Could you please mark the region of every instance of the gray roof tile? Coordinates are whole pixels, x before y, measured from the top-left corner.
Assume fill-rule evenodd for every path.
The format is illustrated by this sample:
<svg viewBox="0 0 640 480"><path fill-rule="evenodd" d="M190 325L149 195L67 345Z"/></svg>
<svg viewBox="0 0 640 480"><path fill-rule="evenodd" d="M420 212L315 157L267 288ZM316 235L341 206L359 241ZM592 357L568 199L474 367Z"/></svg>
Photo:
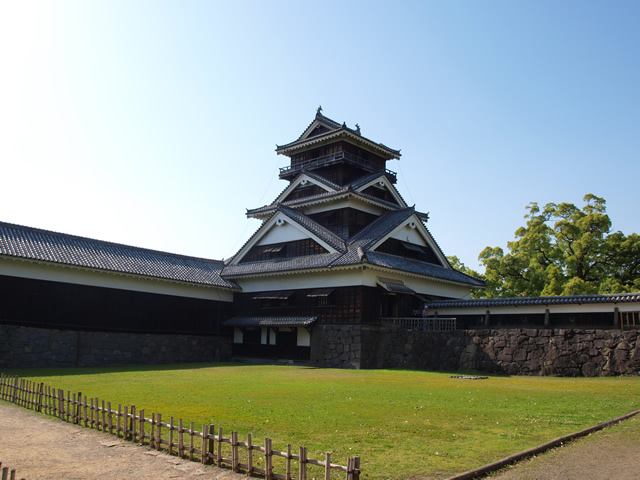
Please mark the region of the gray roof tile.
<svg viewBox="0 0 640 480"><path fill-rule="evenodd" d="M0 255L5 256L67 265L182 282L236 289L240 287L234 282L223 279L220 274L224 265L221 261L184 256L64 234L12 224L0 222Z"/></svg>
<svg viewBox="0 0 640 480"><path fill-rule="evenodd" d="M578 304L613 303L619 303L640 302L640 292L632 293L593 295L556 296L542 297L523 297L495 298L464 300L444 300L431 302L427 305L431 308L443 308L447 307L464 308L480 307L487 308L501 306L523 306L546 305Z"/></svg>

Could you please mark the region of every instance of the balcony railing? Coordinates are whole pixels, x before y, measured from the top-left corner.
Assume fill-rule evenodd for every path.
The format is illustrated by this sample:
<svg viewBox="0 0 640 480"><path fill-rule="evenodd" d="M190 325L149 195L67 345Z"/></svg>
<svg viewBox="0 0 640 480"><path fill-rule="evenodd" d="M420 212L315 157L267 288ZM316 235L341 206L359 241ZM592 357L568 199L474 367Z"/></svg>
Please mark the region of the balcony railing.
<svg viewBox="0 0 640 480"><path fill-rule="evenodd" d="M344 162L349 164L356 165L372 173L378 171L378 167L369 161L358 156L344 151L341 151L306 160L284 167L280 168L280 178L286 177L303 169L310 169ZM385 172L392 177L394 182L397 180L397 173L386 169Z"/></svg>
<svg viewBox="0 0 640 480"><path fill-rule="evenodd" d="M404 318L401 317L397 318L382 318L381 320L383 324L397 325L403 328L412 330L435 331L449 331L456 330L456 318L434 317L410 317Z"/></svg>

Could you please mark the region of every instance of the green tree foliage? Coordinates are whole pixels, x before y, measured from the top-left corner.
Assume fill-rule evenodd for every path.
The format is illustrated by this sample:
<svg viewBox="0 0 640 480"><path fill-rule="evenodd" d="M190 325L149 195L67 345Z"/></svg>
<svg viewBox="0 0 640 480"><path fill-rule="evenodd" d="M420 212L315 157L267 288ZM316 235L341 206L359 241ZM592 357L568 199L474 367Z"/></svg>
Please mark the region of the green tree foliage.
<svg viewBox="0 0 640 480"><path fill-rule="evenodd" d="M485 267L484 279L488 287L478 295L486 297L545 296L616 293L640 291L640 236L634 233L626 236L621 232L610 233L611 221L606 213L605 200L592 194L587 194L584 198L585 206L581 209L570 203L548 204L541 210L537 203L529 203L526 224L515 232L515 240L507 244L509 252L505 253L501 247L487 247L479 254L479 259Z"/></svg>

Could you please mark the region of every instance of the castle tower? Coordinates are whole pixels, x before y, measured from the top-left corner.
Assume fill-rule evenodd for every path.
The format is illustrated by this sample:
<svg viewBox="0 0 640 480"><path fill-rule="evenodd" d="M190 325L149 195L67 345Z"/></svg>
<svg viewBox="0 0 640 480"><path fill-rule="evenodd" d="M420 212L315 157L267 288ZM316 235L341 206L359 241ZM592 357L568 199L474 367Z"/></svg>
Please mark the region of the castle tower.
<svg viewBox="0 0 640 480"><path fill-rule="evenodd" d="M288 186L271 204L246 211L248 217L262 220L262 225L222 270L224 277L236 281L244 290L235 296L236 316L226 324L235 328L234 349L238 355L301 360L324 366L361 367L371 366L375 355L375 345L361 332L374 330L384 319L419 316L426 299L467 298L471 288L481 287L483 283L453 269L426 227L428 216L407 205L395 186L397 175L386 168L386 161L400 158L400 152L362 136L358 125L353 129L325 117L319 108L314 119L296 141L277 147L276 152L291 158L290 164L280 170L280 178L288 182Z"/></svg>

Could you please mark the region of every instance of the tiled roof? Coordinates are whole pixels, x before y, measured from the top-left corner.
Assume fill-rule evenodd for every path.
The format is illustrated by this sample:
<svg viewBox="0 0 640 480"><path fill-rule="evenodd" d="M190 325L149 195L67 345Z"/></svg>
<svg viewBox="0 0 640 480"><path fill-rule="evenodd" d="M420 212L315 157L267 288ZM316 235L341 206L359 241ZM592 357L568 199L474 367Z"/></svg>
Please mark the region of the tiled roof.
<svg viewBox="0 0 640 480"><path fill-rule="evenodd" d="M496 298L465 300L445 300L432 302L427 305L431 308L442 308L449 307L462 308L481 307L485 308L500 306L523 306L546 305L579 304L612 303L619 303L640 302L640 292L635 293L592 295L556 296L542 297L524 297Z"/></svg>
<svg viewBox="0 0 640 480"><path fill-rule="evenodd" d="M243 276L257 275L323 268L352 266L366 263L377 266L440 279L447 281L479 287L484 286L484 282L452 269L416 260L369 250L375 244L416 213L413 207L394 210L380 217L355 235L346 244L340 238L304 215L288 207L279 205L278 209L307 229L327 242L335 240L334 247L340 252L329 254L321 254L243 263L236 265L230 264L225 267L222 274L231 278Z"/></svg>
<svg viewBox="0 0 640 480"><path fill-rule="evenodd" d="M278 205L282 205L293 208L297 207L304 206L336 200L349 196L358 197L368 203L380 206L389 209L396 209L400 208L398 205L384 200L379 199L370 195L355 192L346 188L336 192L325 192L310 196L287 201L277 204L273 204L255 209L251 210L247 210L247 216L264 216L271 213L277 209Z"/></svg>
<svg viewBox="0 0 640 480"><path fill-rule="evenodd" d="M6 223L0 221L0 256L47 262L79 267L203 285L239 289L235 282L223 279L220 274L224 265L221 261L204 259L173 254L107 242Z"/></svg>
<svg viewBox="0 0 640 480"><path fill-rule="evenodd" d="M321 225L317 222L293 209L282 205L278 205L278 210L282 212L290 218L314 234L323 241L331 246L335 249L342 252L346 251L346 246L344 240L339 236Z"/></svg>
<svg viewBox="0 0 640 480"><path fill-rule="evenodd" d="M247 276L274 273L280 273L330 267L334 261L343 255L340 253L326 253L306 256L287 258L281 258L262 261L242 263L238 264L229 264L225 266L222 272L222 276L234 278L241 276Z"/></svg>
<svg viewBox="0 0 640 480"><path fill-rule="evenodd" d="M310 325L316 321L317 317L295 317L235 317L225 321L224 326L237 327L305 327Z"/></svg>
<svg viewBox="0 0 640 480"><path fill-rule="evenodd" d="M484 287L484 282L480 280L453 269L450 269L437 265L389 254L373 251L367 253L368 262L373 265L421 275L458 283L468 284L477 287Z"/></svg>
<svg viewBox="0 0 640 480"><path fill-rule="evenodd" d="M276 149L277 153L284 153L297 147L319 142L325 139L333 137L337 135L345 135L354 137L366 144L384 153L390 158L399 158L401 155L400 151L392 149L384 144L375 142L361 135L357 130L348 128L345 124L341 125L318 112L314 119L297 140L285 145L278 145ZM328 128L328 132L315 136L306 138L302 138L316 120Z"/></svg>

